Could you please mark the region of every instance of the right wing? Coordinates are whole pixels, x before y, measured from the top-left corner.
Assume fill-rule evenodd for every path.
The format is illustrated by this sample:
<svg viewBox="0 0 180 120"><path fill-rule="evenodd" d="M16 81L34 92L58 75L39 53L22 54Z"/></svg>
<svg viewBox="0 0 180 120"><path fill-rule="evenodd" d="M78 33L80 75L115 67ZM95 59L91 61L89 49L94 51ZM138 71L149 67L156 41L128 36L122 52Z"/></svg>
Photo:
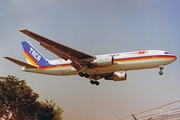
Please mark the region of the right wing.
<svg viewBox="0 0 180 120"><path fill-rule="evenodd" d="M83 65L87 65L89 63L93 60L95 59L95 57L84 53L71 48L56 42L39 35L30 31L26 30L20 30L21 32L34 39L38 41L39 42L41 43L39 44L48 50L52 52L58 56L65 60L69 60L68 59L72 61L72 63L71 63L74 68L79 71L80 70L82 69Z"/></svg>
<svg viewBox="0 0 180 120"><path fill-rule="evenodd" d="M38 68L34 66L29 64L15 59L10 57L3 57L6 59L12 62L13 62L18 65L23 66L30 68Z"/></svg>

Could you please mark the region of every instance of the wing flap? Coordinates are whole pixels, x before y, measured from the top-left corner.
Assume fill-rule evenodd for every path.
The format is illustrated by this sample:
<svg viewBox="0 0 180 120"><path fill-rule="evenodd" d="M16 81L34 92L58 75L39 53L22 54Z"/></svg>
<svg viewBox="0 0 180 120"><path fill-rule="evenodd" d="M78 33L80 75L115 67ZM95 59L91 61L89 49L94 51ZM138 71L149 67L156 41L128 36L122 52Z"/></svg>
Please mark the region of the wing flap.
<svg viewBox="0 0 180 120"><path fill-rule="evenodd" d="M20 66L25 66L29 68L38 68L34 66L29 64L15 59L10 57L3 57L6 59Z"/></svg>

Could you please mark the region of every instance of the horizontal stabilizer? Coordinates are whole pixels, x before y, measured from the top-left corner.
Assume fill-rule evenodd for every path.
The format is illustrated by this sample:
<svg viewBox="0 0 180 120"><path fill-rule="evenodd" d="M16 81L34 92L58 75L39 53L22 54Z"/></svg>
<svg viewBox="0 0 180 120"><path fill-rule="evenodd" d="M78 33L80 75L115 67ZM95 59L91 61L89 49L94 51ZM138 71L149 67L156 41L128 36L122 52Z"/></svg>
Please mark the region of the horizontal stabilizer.
<svg viewBox="0 0 180 120"><path fill-rule="evenodd" d="M13 62L18 65L23 66L30 68L38 68L34 66L29 64L15 59L10 57L3 57L6 59L12 62Z"/></svg>

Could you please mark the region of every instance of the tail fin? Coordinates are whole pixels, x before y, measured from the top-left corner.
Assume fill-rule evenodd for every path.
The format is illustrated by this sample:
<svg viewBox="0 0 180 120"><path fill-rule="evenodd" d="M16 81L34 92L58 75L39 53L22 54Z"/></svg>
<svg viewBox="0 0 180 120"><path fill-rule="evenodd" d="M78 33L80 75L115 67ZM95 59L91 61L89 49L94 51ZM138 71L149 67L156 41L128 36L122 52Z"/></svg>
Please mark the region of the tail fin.
<svg viewBox="0 0 180 120"><path fill-rule="evenodd" d="M40 66L45 66L49 65L48 60L43 57L43 55L31 45L28 41L24 41L23 43L22 41L22 45L24 50L25 57L27 62L28 63L32 65L37 67Z"/></svg>

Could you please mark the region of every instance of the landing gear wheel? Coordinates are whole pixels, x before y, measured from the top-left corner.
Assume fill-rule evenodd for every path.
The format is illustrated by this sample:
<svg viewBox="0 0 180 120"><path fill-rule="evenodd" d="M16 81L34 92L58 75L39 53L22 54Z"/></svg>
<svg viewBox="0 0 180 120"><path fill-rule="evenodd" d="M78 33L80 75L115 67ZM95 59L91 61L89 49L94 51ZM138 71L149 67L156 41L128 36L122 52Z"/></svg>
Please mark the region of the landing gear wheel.
<svg viewBox="0 0 180 120"><path fill-rule="evenodd" d="M95 81L91 80L90 82L93 86L95 83Z"/></svg>
<svg viewBox="0 0 180 120"><path fill-rule="evenodd" d="M163 75L163 71L159 71L159 75Z"/></svg>
<svg viewBox="0 0 180 120"><path fill-rule="evenodd" d="M79 72L79 76L82 77L84 77L84 73L83 72Z"/></svg>
<svg viewBox="0 0 180 120"><path fill-rule="evenodd" d="M97 81L91 80L90 82L93 86L94 84L98 86L100 83Z"/></svg>
<svg viewBox="0 0 180 120"><path fill-rule="evenodd" d="M99 83L98 80L97 82L96 80L95 83L98 87Z"/></svg>
<svg viewBox="0 0 180 120"><path fill-rule="evenodd" d="M87 78L88 78L90 77L91 76L86 73L84 73L84 77Z"/></svg>

